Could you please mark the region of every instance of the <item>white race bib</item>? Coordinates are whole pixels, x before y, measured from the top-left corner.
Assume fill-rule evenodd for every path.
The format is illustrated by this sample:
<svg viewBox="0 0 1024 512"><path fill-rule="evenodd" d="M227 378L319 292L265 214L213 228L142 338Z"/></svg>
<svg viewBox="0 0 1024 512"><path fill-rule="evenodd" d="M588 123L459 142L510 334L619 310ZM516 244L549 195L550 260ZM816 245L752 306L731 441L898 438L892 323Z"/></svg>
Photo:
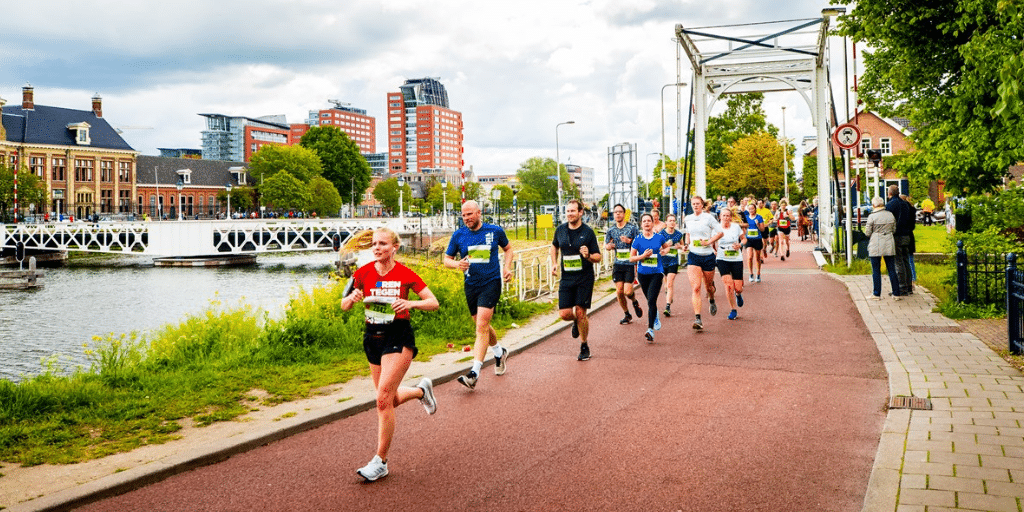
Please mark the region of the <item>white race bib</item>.
<svg viewBox="0 0 1024 512"><path fill-rule="evenodd" d="M749 228L747 231L747 237L756 238L760 237L760 233L758 229L754 228Z"/></svg>
<svg viewBox="0 0 1024 512"><path fill-rule="evenodd" d="M628 262L630 255L630 249L616 249L616 257L617 261L624 261Z"/></svg>
<svg viewBox="0 0 1024 512"><path fill-rule="evenodd" d="M570 272L575 272L582 271L582 255L567 255L563 257L563 271Z"/></svg>
<svg viewBox="0 0 1024 512"><path fill-rule="evenodd" d="M642 260L641 262L641 266L652 268L658 268L658 256L653 256Z"/></svg>
<svg viewBox="0 0 1024 512"><path fill-rule="evenodd" d="M395 313L391 306L397 297L387 297L369 296L364 298L364 310L366 322L372 324L391 324L395 317Z"/></svg>
<svg viewBox="0 0 1024 512"><path fill-rule="evenodd" d="M468 253L469 263L474 264L486 264L490 262L491 246L489 245L476 245L468 247Z"/></svg>

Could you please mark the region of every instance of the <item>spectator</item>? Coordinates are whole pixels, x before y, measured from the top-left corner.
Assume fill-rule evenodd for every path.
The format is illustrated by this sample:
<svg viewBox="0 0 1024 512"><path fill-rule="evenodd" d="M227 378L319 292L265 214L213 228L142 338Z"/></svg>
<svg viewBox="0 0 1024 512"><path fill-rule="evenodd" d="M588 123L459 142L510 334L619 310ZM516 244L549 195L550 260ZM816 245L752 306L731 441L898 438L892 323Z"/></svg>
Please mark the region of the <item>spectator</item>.
<svg viewBox="0 0 1024 512"><path fill-rule="evenodd" d="M872 300L881 300L881 281L880 264L884 260L889 278L892 294L896 300L900 300L900 284L896 270L897 266L895 259L896 251L896 245L894 234L896 227L896 219L884 206L884 202L881 197L876 196L872 200L872 211L867 220L864 233L869 237L868 252L872 267L872 277L873 283Z"/></svg>
<svg viewBox="0 0 1024 512"><path fill-rule="evenodd" d="M912 273L910 265L910 256L913 245L913 230L915 223L913 207L899 196L899 189L897 185L891 185L888 190L889 202L885 204L885 209L894 215L896 226L894 234L896 246L895 263L897 276L899 280L900 291L899 295L912 295Z"/></svg>

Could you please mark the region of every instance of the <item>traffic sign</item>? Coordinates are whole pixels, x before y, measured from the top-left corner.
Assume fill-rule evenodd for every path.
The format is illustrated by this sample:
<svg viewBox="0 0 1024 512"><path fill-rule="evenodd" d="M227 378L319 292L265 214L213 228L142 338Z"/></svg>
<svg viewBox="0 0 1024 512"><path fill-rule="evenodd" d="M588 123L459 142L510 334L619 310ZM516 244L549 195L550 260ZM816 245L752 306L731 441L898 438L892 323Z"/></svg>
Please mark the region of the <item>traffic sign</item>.
<svg viewBox="0 0 1024 512"><path fill-rule="evenodd" d="M833 135L833 141L843 149L852 149L858 145L861 135L859 128L855 125L847 123L837 127Z"/></svg>

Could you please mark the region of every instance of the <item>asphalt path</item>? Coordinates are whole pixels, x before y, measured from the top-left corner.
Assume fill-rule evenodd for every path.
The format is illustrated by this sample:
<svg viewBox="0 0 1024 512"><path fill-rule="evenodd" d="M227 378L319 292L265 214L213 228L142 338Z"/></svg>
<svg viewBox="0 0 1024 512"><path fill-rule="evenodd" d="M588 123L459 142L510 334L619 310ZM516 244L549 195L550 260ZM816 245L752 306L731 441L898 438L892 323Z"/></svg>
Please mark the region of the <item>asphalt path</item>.
<svg viewBox="0 0 1024 512"><path fill-rule="evenodd" d="M676 282L675 316L665 318L653 344L645 342L646 318L621 327L622 312L615 303L592 314L591 361L577 362L578 344L567 330L510 358L506 375L497 378L488 366L473 393L453 381L435 387L439 411L429 417L415 400L401 407L389 462L390 476L367 484L354 472L374 455L377 415L371 410L80 509L88 511L158 511L345 510L362 511L537 510L860 511L884 420L888 389L885 370L876 348L843 284L815 270L809 243L794 243L795 253L785 262L769 257L759 284L747 283L739 319L728 322L724 288L718 280L720 311L714 318L704 309L705 332L693 332L685 273Z"/></svg>

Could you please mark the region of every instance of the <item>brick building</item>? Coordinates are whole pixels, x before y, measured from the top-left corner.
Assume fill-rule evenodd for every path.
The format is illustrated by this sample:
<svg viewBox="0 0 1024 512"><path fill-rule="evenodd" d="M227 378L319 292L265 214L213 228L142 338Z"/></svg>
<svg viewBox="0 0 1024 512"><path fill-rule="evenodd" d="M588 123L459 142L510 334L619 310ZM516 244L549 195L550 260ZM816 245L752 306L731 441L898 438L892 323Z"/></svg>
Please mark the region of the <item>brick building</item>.
<svg viewBox="0 0 1024 512"><path fill-rule="evenodd" d="M441 83L431 78L409 79L400 88L400 92L387 93L387 125L390 173L418 173L425 169L439 169L442 173L457 172L463 168L463 127L462 114L449 108L447 92Z"/></svg>

